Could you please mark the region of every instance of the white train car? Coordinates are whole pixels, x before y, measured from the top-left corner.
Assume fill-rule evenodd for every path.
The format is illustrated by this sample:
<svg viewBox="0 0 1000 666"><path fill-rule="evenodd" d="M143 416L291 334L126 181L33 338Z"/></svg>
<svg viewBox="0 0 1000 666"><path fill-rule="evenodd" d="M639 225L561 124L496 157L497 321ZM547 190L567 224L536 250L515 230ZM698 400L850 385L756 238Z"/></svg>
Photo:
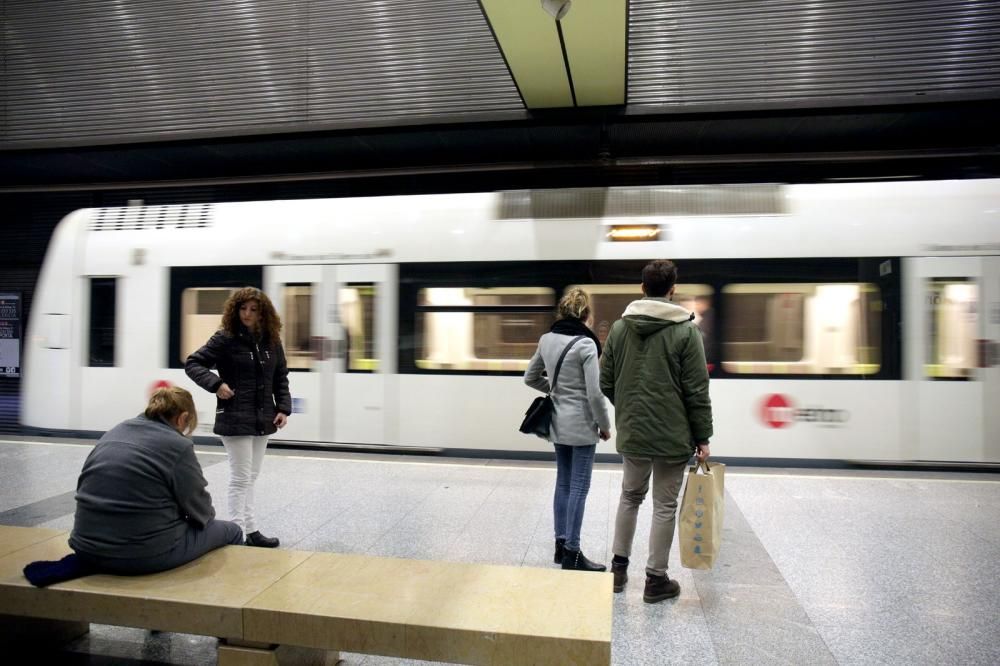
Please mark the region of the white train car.
<svg viewBox="0 0 1000 666"><path fill-rule="evenodd" d="M151 388L163 381L185 386L196 396L202 433L211 432L216 400L185 377L182 360L214 331L228 290L249 284L265 288L282 316L296 412L278 437L292 442L534 454L550 447L515 430L532 394L520 377L563 289L580 284L594 296L597 331L602 337L630 299L639 297L639 271L649 258L673 258L681 271L677 298L695 310L706 339L715 419L714 454L726 458L1000 463L1000 180L961 181L620 188L85 209L67 216L54 233L37 288L27 338L22 407L23 425L58 431L101 431L140 411ZM614 453L614 440L598 444L598 453Z"/></svg>

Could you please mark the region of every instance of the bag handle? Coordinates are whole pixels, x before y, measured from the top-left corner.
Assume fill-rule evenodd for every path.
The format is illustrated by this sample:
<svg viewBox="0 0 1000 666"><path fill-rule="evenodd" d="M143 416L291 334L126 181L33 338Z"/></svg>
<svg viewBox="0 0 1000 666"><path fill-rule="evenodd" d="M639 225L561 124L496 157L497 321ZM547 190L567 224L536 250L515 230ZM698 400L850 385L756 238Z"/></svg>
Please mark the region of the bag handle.
<svg viewBox="0 0 1000 666"><path fill-rule="evenodd" d="M571 347L577 342L584 337L584 334L576 337L568 343L562 352L558 360L554 373L549 393L551 395L554 390L562 364Z"/></svg>

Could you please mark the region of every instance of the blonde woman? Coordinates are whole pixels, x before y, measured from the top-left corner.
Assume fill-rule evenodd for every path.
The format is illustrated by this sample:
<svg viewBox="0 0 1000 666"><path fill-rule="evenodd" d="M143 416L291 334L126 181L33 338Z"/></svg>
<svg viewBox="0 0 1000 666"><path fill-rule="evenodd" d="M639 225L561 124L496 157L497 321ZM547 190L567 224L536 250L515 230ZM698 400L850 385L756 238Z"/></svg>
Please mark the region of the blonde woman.
<svg viewBox="0 0 1000 666"><path fill-rule="evenodd" d="M221 327L206 344L188 357L185 368L187 375L202 388L218 396L214 432L219 435L228 454L230 468L229 501L230 518L245 531L247 546L278 547L279 539L262 535L257 526L254 508L254 485L260 472L269 437L285 425L292 412L286 358L280 338L281 322L268 296L252 286L235 291L225 303Z"/></svg>
<svg viewBox="0 0 1000 666"><path fill-rule="evenodd" d="M530 362L524 377L526 385L551 395L554 411L550 431L550 440L554 445L557 463L557 477L553 505L554 512L555 560L564 569L591 571L606 571L606 566L591 561L582 554L580 536L586 500L590 485L597 441L609 439L611 427L609 413L599 386L601 344L589 326L592 311L589 296L580 288L570 288L558 303L557 318L550 331L540 338L537 350ZM549 381L554 377L560 357L564 357L553 390Z"/></svg>
<svg viewBox="0 0 1000 666"><path fill-rule="evenodd" d="M102 437L86 460L78 481L75 520L69 543L86 570L80 573L97 572L130 575L152 573L178 567L222 546L242 544L244 535L236 523L217 520L204 476L189 436L198 423L191 393L180 387L171 387L154 392L143 414L115 426Z"/></svg>

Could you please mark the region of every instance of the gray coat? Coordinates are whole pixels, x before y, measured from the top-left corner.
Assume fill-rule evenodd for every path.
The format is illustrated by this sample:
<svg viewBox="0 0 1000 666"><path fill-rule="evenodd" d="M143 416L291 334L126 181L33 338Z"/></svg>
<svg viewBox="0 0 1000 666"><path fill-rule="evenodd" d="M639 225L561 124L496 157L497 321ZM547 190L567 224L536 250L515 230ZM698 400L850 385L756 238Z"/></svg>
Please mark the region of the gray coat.
<svg viewBox="0 0 1000 666"><path fill-rule="evenodd" d="M165 423L140 415L114 427L101 438L86 460L78 481L75 520L69 543L75 551L102 558L141 558L158 556L172 550L189 529L189 524L202 529L215 515L206 481L190 440Z"/></svg>
<svg viewBox="0 0 1000 666"><path fill-rule="evenodd" d="M550 441L559 444L575 446L595 445L598 440L598 428L611 432L611 423L607 406L599 385L600 370L596 345L591 339L584 337L576 343L566 356L557 379L555 392L551 395L554 406L554 414L550 430ZM550 388L548 377L552 377L560 355L565 347L575 336L549 332L540 338L538 348L531 360L523 378L527 385L548 394ZM546 376L541 375L544 369Z"/></svg>

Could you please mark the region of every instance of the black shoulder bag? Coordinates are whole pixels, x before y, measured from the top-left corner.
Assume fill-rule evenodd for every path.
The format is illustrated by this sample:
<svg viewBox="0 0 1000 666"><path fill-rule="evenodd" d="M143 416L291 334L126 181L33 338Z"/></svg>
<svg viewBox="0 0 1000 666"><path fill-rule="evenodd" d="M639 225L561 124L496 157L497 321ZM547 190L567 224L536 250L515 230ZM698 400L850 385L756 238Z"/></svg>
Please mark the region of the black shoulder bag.
<svg viewBox="0 0 1000 666"><path fill-rule="evenodd" d="M551 395L554 391L560 370L564 360L571 347L585 336L576 337L567 344L560 356L554 371L549 394L535 398L529 407L519 428L520 433L532 434L547 440L549 436L550 426L554 408Z"/></svg>

